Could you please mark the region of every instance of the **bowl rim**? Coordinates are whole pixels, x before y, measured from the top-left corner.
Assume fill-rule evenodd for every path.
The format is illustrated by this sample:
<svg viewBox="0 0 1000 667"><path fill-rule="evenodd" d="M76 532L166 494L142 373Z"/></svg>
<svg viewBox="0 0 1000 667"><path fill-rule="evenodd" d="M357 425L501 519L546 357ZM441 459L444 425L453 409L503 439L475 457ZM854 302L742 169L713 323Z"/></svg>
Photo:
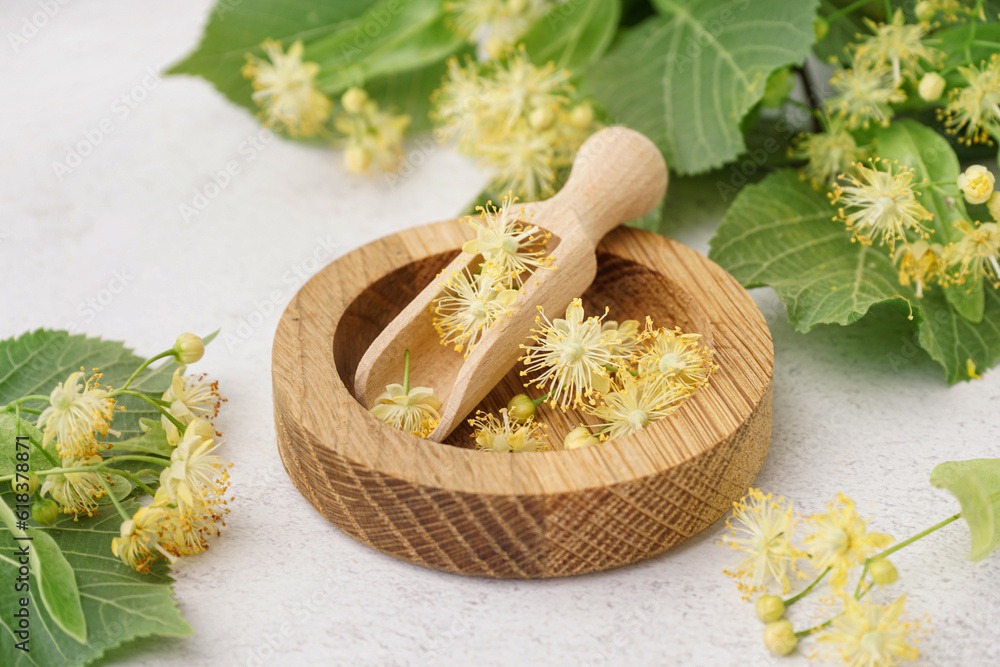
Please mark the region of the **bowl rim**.
<svg viewBox="0 0 1000 667"><path fill-rule="evenodd" d="M597 249L643 265L675 284L700 311L707 324L720 367L707 387L702 388L674 415L629 436L581 449L500 455L436 443L389 427L369 413L355 398L338 372L334 349L335 334L347 309L369 286L407 264L459 249L468 235L460 220L454 219L406 230L377 239L334 260L304 283L283 312L275 334L272 359L275 410L301 441L288 440L286 447L305 446L327 450L385 476L431 488L478 495L550 495L624 484L671 471L729 439L752 415L768 391L773 375L773 343L763 316L744 288L718 265L692 249L658 234L632 228L617 228L604 239ZM643 249L673 262L667 274L635 255ZM757 356L730 367L740 350L757 352ZM406 256L406 263L389 266L386 257ZM740 332L754 340L738 340ZM710 288L714 298L707 298L705 288Z"/></svg>

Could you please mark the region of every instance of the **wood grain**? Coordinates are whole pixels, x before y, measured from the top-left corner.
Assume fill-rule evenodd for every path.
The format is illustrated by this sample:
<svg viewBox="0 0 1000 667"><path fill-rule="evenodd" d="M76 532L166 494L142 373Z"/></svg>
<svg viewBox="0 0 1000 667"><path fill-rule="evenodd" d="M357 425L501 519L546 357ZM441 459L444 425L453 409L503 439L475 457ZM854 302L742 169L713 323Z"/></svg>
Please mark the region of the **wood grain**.
<svg viewBox="0 0 1000 667"><path fill-rule="evenodd" d="M502 578L534 578L573 575L625 565L660 553L711 527L748 488L765 460L771 435L773 348L765 321L748 294L724 270L687 247L655 234L623 228L611 232L597 248L597 278L583 296L588 315L611 307L611 319L642 319L648 313L658 324L700 333L714 350L719 372L673 415L633 435L586 449L503 455L473 450L468 426L463 423L441 444L402 433L375 419L353 396L356 367L371 342L458 252L470 229L455 220L406 231L374 242L335 261L312 278L291 301L278 326L273 349L274 406L279 451L290 478L311 504L341 530L363 543L398 558L445 571ZM496 411L523 388L515 365L476 407ZM554 444L587 416L543 408L540 414ZM436 387L439 379L433 367L414 357L411 383Z"/></svg>

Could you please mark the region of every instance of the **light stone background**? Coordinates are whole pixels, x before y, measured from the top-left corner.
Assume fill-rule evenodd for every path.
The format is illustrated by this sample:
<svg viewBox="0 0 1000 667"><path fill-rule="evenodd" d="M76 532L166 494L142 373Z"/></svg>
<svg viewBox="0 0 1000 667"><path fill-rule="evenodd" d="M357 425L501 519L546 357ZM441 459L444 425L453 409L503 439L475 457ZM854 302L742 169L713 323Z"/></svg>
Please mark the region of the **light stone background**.
<svg viewBox="0 0 1000 667"><path fill-rule="evenodd" d="M178 2L66 1L43 27L15 51L7 37L41 9L39 0L5 0L0 11L0 75L3 85L0 163L0 338L39 327L72 328L127 342L145 355L162 350L181 331L208 332L220 327L234 339L216 341L196 368L213 374L229 399L220 417L237 497L227 530L208 552L178 565L175 598L197 634L188 639L146 642L114 652L110 664L178 665L419 664L550 664L803 665L804 655L780 661L764 652L760 625L723 571L735 554L714 544L720 525L663 556L618 571L553 581L496 581L443 574L394 560L353 542L322 519L295 490L281 468L273 431L270 384L270 344L280 313L305 275L339 255L388 233L455 215L486 181L467 161L446 150L436 150L393 190L383 180L348 176L333 152L274 140L250 160L239 148L260 129L248 113L229 104L204 81L191 78L145 78L195 47L209 8L208 0ZM774 432L771 453L757 484L795 499L803 512L817 511L840 490L854 498L876 528L904 538L957 511L954 499L928 484L928 474L939 461L1000 455L998 412L1000 371L972 384L946 388L939 371L898 329L882 336L858 326L795 334L770 291L754 293L771 326L776 350ZM963 525L957 523L894 557L912 614L929 613L936 629L923 644L926 665L989 665L1000 659L995 631L1000 621L1000 557L977 565L965 561L970 541ZM704 190L669 208L673 236L705 253L716 218L703 212L717 200L711 179ZM178 210L234 159L242 171L187 225ZM60 179L52 167L108 117L111 130L79 165ZM799 628L811 624L810 609L797 607L791 617ZM125 117L122 95L136 104Z"/></svg>

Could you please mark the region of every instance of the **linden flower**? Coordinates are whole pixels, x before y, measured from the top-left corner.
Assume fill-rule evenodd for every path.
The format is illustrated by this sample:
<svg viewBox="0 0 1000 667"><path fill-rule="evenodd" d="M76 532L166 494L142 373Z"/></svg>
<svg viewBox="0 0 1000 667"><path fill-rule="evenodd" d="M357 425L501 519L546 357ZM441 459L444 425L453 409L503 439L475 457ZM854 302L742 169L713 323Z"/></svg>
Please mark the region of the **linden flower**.
<svg viewBox="0 0 1000 667"><path fill-rule="evenodd" d="M266 126L287 131L292 136L314 136L322 131L332 109L332 102L317 89L315 79L321 67L316 63L302 61L303 45L301 41L296 41L285 54L279 41L266 40L260 45L268 61L248 53L242 72L243 76L251 80L254 91L252 97L257 104L263 107L263 121Z"/></svg>
<svg viewBox="0 0 1000 667"><path fill-rule="evenodd" d="M50 405L38 416L37 426L44 431L43 446L47 446L55 439L60 455L65 458L90 456L98 452L97 436L107 436L115 407L115 399L107 397L107 391L99 388L96 382L100 375L95 375L81 383L84 372L75 372L70 374L65 383L60 383L49 396Z"/></svg>
<svg viewBox="0 0 1000 667"><path fill-rule="evenodd" d="M553 195L558 166L562 163L556 142L556 133L551 131L539 133L519 122L511 129L506 137L491 143L485 143L479 147L478 152L485 162L495 170L496 174L491 188L500 192L515 192L529 200L536 200Z"/></svg>
<svg viewBox="0 0 1000 667"><path fill-rule="evenodd" d="M391 384L386 386L386 391L375 399L375 405L369 410L375 417L398 429L424 438L432 431L440 419L438 411L441 407L441 401L433 394L433 389L426 387L411 387L407 392L401 384Z"/></svg>
<svg viewBox="0 0 1000 667"><path fill-rule="evenodd" d="M992 195L995 182L995 176L984 165L972 165L957 177L957 185L962 190L967 203L978 204L986 203Z"/></svg>
<svg viewBox="0 0 1000 667"><path fill-rule="evenodd" d="M836 592L841 591L846 583L849 571L854 567L863 564L866 558L874 551L888 546L893 540L889 535L867 531L866 521L856 514L854 502L842 494L837 494L837 503L827 503L827 513L810 516L807 520L813 532L806 537L803 542L812 556L811 563L818 572L830 568L830 586Z"/></svg>
<svg viewBox="0 0 1000 667"><path fill-rule="evenodd" d="M670 330L663 328L653 330L651 318L647 318L646 329L639 339L639 352L638 367L639 373L650 381L679 386L689 393L706 383L715 367L712 363L712 351L705 347L699 345L701 334L684 334L678 329Z"/></svg>
<svg viewBox="0 0 1000 667"><path fill-rule="evenodd" d="M494 325L504 315L511 315L514 311L513 307L519 291L505 287L498 271L485 266L479 274L471 274L467 267L461 272L453 272L443 284L444 294L433 301L431 308L434 315L432 322L439 335L442 344L453 344L456 351L465 350L465 357L472 351L484 332Z"/></svg>
<svg viewBox="0 0 1000 667"><path fill-rule="evenodd" d="M607 366L617 367L627 362L627 358L617 346L618 341L604 330L602 324L607 312L602 316L585 318L581 298L573 300L567 309L565 319L548 320L540 306L536 324L541 328L532 330L534 345L520 345L526 352L521 358L527 368L520 375L536 375L525 387L533 383L539 388L547 388L552 406L558 404L565 410L571 405L582 405L584 397L590 397L595 390L602 393L608 391L610 384Z"/></svg>
<svg viewBox="0 0 1000 667"><path fill-rule="evenodd" d="M140 572L148 572L151 563L163 556L173 563L175 557L164 549L159 542L159 536L166 513L163 509L154 505L138 509L131 519L123 522L120 528L120 536L112 539L111 550L125 564Z"/></svg>
<svg viewBox="0 0 1000 667"><path fill-rule="evenodd" d="M97 511L97 500L106 494L97 472L90 471L59 473L46 475L39 493L40 496L48 495L60 504L62 512L75 515L82 514L93 516ZM62 458L62 468L77 468L86 467L101 463L103 459L99 454L74 459Z"/></svg>
<svg viewBox="0 0 1000 667"><path fill-rule="evenodd" d="M171 464L161 472L160 484L169 498L182 513L196 513L202 506L215 502L222 497L228 487L228 469L232 464L224 461L213 453L218 446L216 439L206 437L189 427L185 432L183 438L171 454Z"/></svg>
<svg viewBox="0 0 1000 667"><path fill-rule="evenodd" d="M469 215L462 220L476 231L476 238L465 243L462 248L464 252L471 254L481 254L488 267L495 270L509 287L523 285L524 274L543 268L550 268L554 258L545 254L545 245L551 235L526 222L522 210L520 214L513 214L510 209L515 200L509 193L503 200L499 210L488 201L486 207L476 207L480 214L478 221Z"/></svg>
<svg viewBox="0 0 1000 667"><path fill-rule="evenodd" d="M878 25L868 19L864 20L875 34L868 38L857 47L856 56L859 66L878 68L887 67L891 68L894 86L900 86L904 74L914 81L921 72L920 60L936 64L940 59L940 52L923 44L922 40L927 32L920 24L906 24L902 9L897 9L891 23Z"/></svg>
<svg viewBox="0 0 1000 667"><path fill-rule="evenodd" d="M169 412L180 422L185 425L190 424L196 419L214 420L224 399L220 395L217 381L209 382L204 374L193 376L183 376L183 368L179 368L174 371L171 381L171 385L160 397L169 404ZM168 435L175 438L179 435L176 426L165 416L161 415L161 422Z"/></svg>
<svg viewBox="0 0 1000 667"><path fill-rule="evenodd" d="M455 0L444 5L446 11L452 13L452 22L456 33L467 38L471 43L479 45L481 54L494 58L501 54L505 49L515 44L530 28L533 24L548 12L552 4L549 0Z"/></svg>
<svg viewBox="0 0 1000 667"><path fill-rule="evenodd" d="M916 173L910 167L897 167L893 173L893 164L889 160L876 158L869 161L870 167L860 163L853 164L854 171L841 176L850 183L846 185L835 185L831 198L833 204L840 204L836 218L844 220L848 229L852 232L852 239L870 245L877 236L882 244L887 244L894 249L896 239L906 239L905 231L910 230L922 236L928 235L921 222L931 220L934 216L915 198L919 194L911 188ZM885 172L878 168L879 162L886 166Z"/></svg>
<svg viewBox="0 0 1000 667"><path fill-rule="evenodd" d="M846 665L858 667L891 667L903 660L915 660L919 653L911 637L920 625L901 620L907 596L902 596L890 605L883 605L868 601L861 603L852 596L844 596L845 612L832 621L833 628L816 637L818 642L836 646L838 655Z"/></svg>
<svg viewBox="0 0 1000 667"><path fill-rule="evenodd" d="M798 136L790 152L791 158L808 160L803 172L816 188L832 185L842 173L864 154L849 131L845 129L842 122L832 121L825 132L802 134Z"/></svg>
<svg viewBox="0 0 1000 667"><path fill-rule="evenodd" d="M396 170L403 155L403 141L405 132L411 121L410 115L398 115L380 109L375 101L368 99L367 93L358 88L351 88L343 95L342 102L345 112L335 120L335 128L346 136L345 163L348 170L353 173L367 173L372 166L382 171L389 172Z"/></svg>
<svg viewBox="0 0 1000 667"><path fill-rule="evenodd" d="M618 371L611 391L603 395L601 405L587 410L588 413L602 420L601 426L610 439L620 438L639 431L648 425L673 413L689 394L681 388L660 383L651 383L640 377L634 377L627 371Z"/></svg>
<svg viewBox="0 0 1000 667"><path fill-rule="evenodd" d="M837 94L826 101L827 107L837 113L838 117L844 121L849 129L861 127L867 128L872 120L886 126L893 113L890 104L905 101L906 96L894 83L892 70L888 68L858 63L852 68L837 67L830 80L830 84L837 90Z"/></svg>
<svg viewBox="0 0 1000 667"><path fill-rule="evenodd" d="M996 285L1000 285L1000 264L997 259L1000 254L1000 226L996 223L985 223L973 225L961 220L957 225L964 233L963 238L950 244L945 251L949 265L957 266L959 280L963 282L980 277L989 280Z"/></svg>
<svg viewBox="0 0 1000 667"><path fill-rule="evenodd" d="M208 548L208 538L221 534L216 523L224 523L223 518L230 511L223 507L225 500L220 497L209 498L207 502L200 505L193 511L186 514L180 512L176 504L172 502L164 488L160 487L156 493L151 507L158 508L162 513L159 528L159 544L168 559L200 553Z"/></svg>
<svg viewBox="0 0 1000 667"><path fill-rule="evenodd" d="M954 88L950 91L950 100L946 108L938 114L944 120L947 131L952 134L964 133L958 140L968 145L979 143L991 143L991 136L1000 133L1000 54L994 53L988 63L984 62L980 67L973 66L957 68L968 84L964 87Z"/></svg>
<svg viewBox="0 0 1000 667"><path fill-rule="evenodd" d="M749 599L755 591L766 590L770 583L780 584L782 595L790 590L789 574L796 572L795 562L805 555L791 546L791 539L796 521L792 504L781 497L775 499L772 494L765 494L759 489L751 488L742 499L733 503L733 514L725 521L729 532L723 535L720 542L746 554L745 558L732 569L725 572L736 579L745 599Z"/></svg>
<svg viewBox="0 0 1000 667"><path fill-rule="evenodd" d="M607 339L610 350L615 356L629 358L636 354L640 324L637 320L626 320L620 324L613 320L605 320L602 325L602 335Z"/></svg>
<svg viewBox="0 0 1000 667"><path fill-rule="evenodd" d="M506 408L502 408L499 419L494 415L479 411L474 419L468 421L473 428L477 449L487 451L502 453L538 452L548 450L549 446L546 435L542 430L545 426L534 421L533 416L522 422L511 419Z"/></svg>
<svg viewBox="0 0 1000 667"><path fill-rule="evenodd" d="M930 283L941 280L944 276L944 271L946 267L945 254L945 248L938 244L933 244L921 239L914 242L902 245L895 251L894 260L899 265L899 282L903 285L913 284L917 298L922 298L924 287Z"/></svg>

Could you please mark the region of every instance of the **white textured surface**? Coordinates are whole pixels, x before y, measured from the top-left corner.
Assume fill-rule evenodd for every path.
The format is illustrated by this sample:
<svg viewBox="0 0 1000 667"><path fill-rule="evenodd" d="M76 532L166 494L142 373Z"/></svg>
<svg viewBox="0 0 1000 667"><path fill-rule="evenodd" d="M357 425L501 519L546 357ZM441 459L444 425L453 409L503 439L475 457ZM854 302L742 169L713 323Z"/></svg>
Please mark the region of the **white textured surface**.
<svg viewBox="0 0 1000 667"><path fill-rule="evenodd" d="M561 664L804 665L805 657L774 660L762 649L759 624L722 571L733 555L714 544L716 529L663 556L621 570L564 580L512 582L464 578L425 570L370 551L328 525L298 494L282 471L274 439L270 391L270 346L278 315L305 276L333 258L322 250L333 244L337 255L397 229L453 216L484 182L463 160L441 149L393 192L381 182L345 176L334 153L274 140L250 162L239 146L259 128L246 112L231 106L203 81L181 77L156 81L125 118L115 101L196 45L209 2L70 1L17 52L5 37L40 9L37 0L7 0L0 18L0 70L5 91L0 137L0 279L5 291L0 318L0 338L38 327L76 327L93 335L125 340L143 354L161 350L181 331L207 332L219 327L239 343L216 341L197 368L217 377L230 400L220 417L237 497L229 528L208 553L179 564L175 596L197 635L188 639L146 643L114 653L115 664ZM938 369L899 334L872 341L856 328L795 334L769 291L755 294L773 330L776 354L774 443L757 484L796 499L804 512L818 511L839 490L855 498L877 528L903 538L957 511L955 501L926 482L938 461L1000 455L1000 372L975 383L947 388ZM936 631L922 644L927 665L987 665L1000 660L995 630L1000 620L1000 559L970 565L966 530L957 523L895 557L912 611L931 614ZM242 172L187 225L178 209L233 159ZM113 129L81 164L59 180L52 165L107 117ZM675 236L704 252L711 229L682 224ZM128 282L118 294L103 293L118 271ZM796 609L792 619L805 628L809 611Z"/></svg>

